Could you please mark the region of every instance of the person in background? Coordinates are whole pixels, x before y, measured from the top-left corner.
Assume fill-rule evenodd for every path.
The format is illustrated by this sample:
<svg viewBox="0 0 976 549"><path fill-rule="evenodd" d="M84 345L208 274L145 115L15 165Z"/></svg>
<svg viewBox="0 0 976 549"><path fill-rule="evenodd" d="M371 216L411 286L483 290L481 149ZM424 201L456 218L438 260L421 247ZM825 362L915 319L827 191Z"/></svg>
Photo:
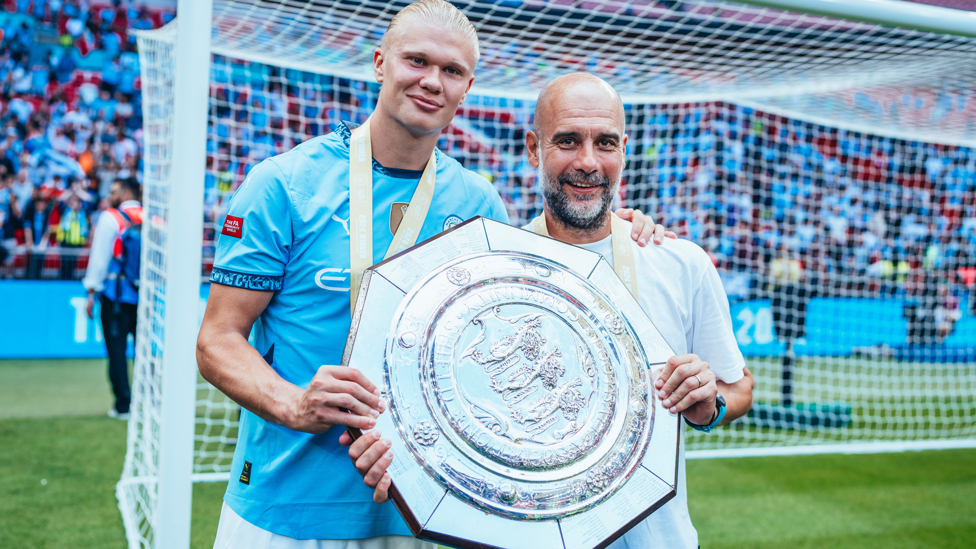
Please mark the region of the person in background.
<svg viewBox="0 0 976 549"><path fill-rule="evenodd" d="M69 191L64 201L64 205L55 229L55 237L61 250L60 275L59 280L73 280L75 268L78 262L79 250L87 244L89 233L89 226L87 213L82 206L80 195Z"/></svg>
<svg viewBox="0 0 976 549"><path fill-rule="evenodd" d="M142 220L141 189L138 181L133 178L115 180L112 184L109 197L110 208L99 215L94 230L88 266L83 282L88 294L86 310L89 318L94 318L94 306L96 294L100 295L100 316L109 362L109 376L116 404L107 414L111 417L129 419L130 392L126 354L127 336L131 333L135 338L138 295L138 291L131 282L120 277L123 268L122 259L122 233L132 225L140 225Z"/></svg>
<svg viewBox="0 0 976 549"><path fill-rule="evenodd" d="M25 207L22 221L25 241L26 250L30 256L28 276L29 279L40 279L45 256L45 251L50 244L52 231L50 225L50 221L53 210L52 196L55 191L51 187L34 188L32 200Z"/></svg>

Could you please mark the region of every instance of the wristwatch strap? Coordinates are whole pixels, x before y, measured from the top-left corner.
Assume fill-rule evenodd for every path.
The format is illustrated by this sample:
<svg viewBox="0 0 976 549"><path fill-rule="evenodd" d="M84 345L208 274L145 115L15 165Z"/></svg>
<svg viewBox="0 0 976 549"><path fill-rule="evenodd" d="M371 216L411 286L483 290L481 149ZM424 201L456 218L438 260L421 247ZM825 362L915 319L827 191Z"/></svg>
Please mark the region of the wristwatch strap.
<svg viewBox="0 0 976 549"><path fill-rule="evenodd" d="M691 422L685 418L685 422L690 426L696 430L707 433L710 432L721 423L725 416L727 411L727 406L725 405L724 398L719 397L716 401L716 411L711 421L706 425L698 425Z"/></svg>

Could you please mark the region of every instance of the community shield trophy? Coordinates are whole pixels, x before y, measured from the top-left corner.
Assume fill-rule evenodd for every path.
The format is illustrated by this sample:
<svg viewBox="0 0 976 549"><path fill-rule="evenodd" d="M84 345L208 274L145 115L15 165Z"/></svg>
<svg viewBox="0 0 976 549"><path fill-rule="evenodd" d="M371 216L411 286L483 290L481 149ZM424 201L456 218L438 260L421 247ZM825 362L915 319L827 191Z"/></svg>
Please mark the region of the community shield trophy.
<svg viewBox="0 0 976 549"><path fill-rule="evenodd" d="M342 362L378 383L390 407L376 425L393 443L391 498L416 537L459 547L557 549L605 547L675 495L679 422L653 395L652 372L674 353L601 255L478 216L373 267L365 272Z"/></svg>

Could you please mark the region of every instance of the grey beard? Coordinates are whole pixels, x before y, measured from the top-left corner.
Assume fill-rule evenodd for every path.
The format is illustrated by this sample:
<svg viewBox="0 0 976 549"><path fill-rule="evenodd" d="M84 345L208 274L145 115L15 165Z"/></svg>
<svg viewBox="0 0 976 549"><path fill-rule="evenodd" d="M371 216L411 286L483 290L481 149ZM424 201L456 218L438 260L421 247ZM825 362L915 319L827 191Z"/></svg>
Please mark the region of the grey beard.
<svg viewBox="0 0 976 549"><path fill-rule="evenodd" d="M551 215L566 227L583 232L589 232L601 227L612 206L613 196L612 187L608 178L595 175L586 177L578 172L560 175L554 183L540 164L539 176L542 180L543 195ZM603 187L603 191L599 196L594 195L584 201L589 204L599 201L599 206L595 208L586 208L571 202L566 192L563 191L563 186L568 183L585 184L597 184Z"/></svg>

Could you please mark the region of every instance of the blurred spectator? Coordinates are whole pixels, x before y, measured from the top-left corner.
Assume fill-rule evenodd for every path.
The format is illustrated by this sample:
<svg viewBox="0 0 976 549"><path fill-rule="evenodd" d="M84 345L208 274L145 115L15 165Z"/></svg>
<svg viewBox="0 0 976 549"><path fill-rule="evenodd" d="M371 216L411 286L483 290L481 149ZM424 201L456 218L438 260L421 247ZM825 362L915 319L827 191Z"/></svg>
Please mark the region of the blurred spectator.
<svg viewBox="0 0 976 549"><path fill-rule="evenodd" d="M84 247L88 243L89 233L88 215L82 208L82 202L78 194L69 192L61 210L59 217L56 221L55 238L60 248L66 252L61 254L60 262L61 280L70 280L74 278L74 272L78 257L77 251Z"/></svg>
<svg viewBox="0 0 976 549"><path fill-rule="evenodd" d="M142 224L141 187L135 178L126 178L113 181L108 201L111 207L99 215L92 240L92 251L83 283L88 295L86 311L90 318L94 318L94 303L97 295L100 301L100 316L109 362L109 375L116 404L108 415L122 419L128 419L130 400L130 391L126 355L127 338L129 334L136 337L139 261L138 250L127 249L127 230Z"/></svg>
<svg viewBox="0 0 976 549"><path fill-rule="evenodd" d="M54 207L51 188L35 188L32 198L24 209L22 221L26 249L29 254L29 265L28 278L35 279L40 278L44 260L44 254L51 242L51 227L50 222Z"/></svg>

